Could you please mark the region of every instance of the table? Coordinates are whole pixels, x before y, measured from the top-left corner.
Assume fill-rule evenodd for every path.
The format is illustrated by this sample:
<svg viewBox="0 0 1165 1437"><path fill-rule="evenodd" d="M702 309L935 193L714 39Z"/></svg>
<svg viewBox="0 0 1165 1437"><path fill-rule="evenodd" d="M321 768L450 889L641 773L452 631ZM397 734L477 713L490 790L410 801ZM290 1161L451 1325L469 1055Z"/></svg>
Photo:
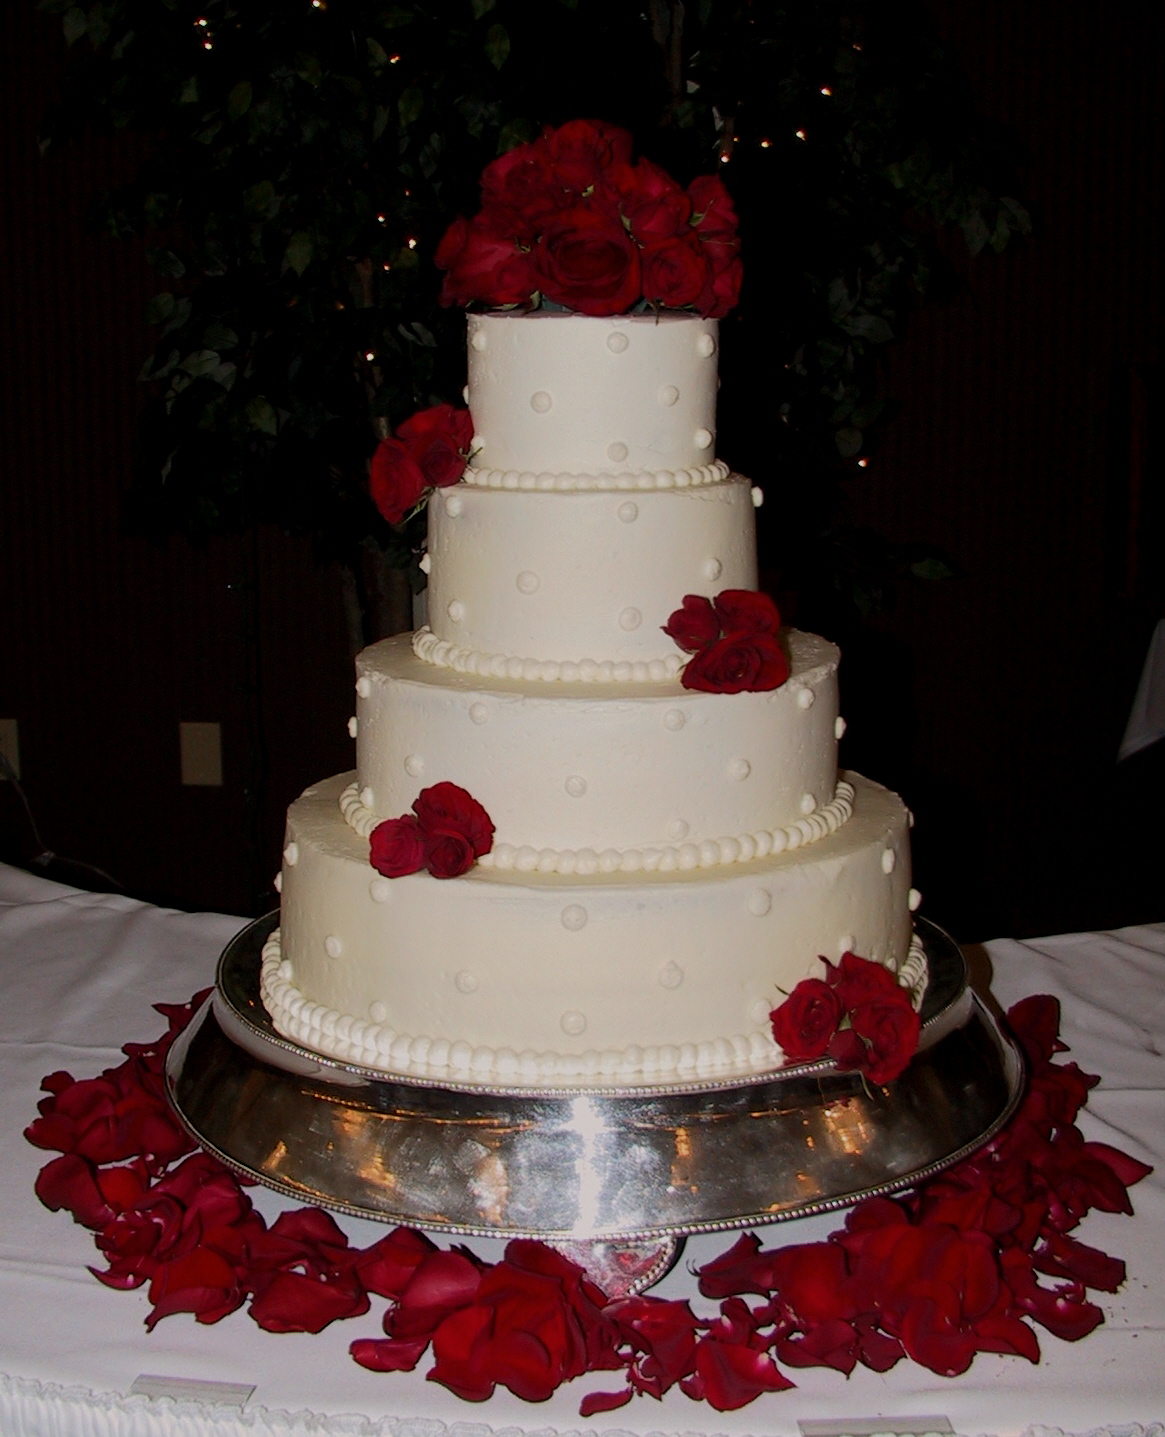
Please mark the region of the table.
<svg viewBox="0 0 1165 1437"><path fill-rule="evenodd" d="M34 1113L41 1077L61 1067L81 1078L119 1061L122 1042L152 1038L165 1027L151 1003L183 1000L212 981L217 955L243 921L222 915L177 913L118 896L79 892L0 864L0 1111L6 1160L0 1172L0 1432L86 1437L340 1437L479 1437L582 1432L797 1434L801 1422L832 1422L851 1433L860 1420L921 1419L945 1416L956 1433L1041 1436L1106 1431L1117 1437L1165 1436L1165 924L986 945L993 994L1005 1007L1027 993L1048 992L1062 1000L1064 1036L1080 1066L1103 1077L1080 1121L1086 1137L1106 1141L1157 1167L1133 1192L1136 1218L1093 1213L1078 1231L1084 1241L1127 1260L1130 1277L1119 1293L1097 1296L1107 1322L1080 1344L1063 1343L1040 1330L1042 1364L980 1354L965 1377L945 1380L905 1361L885 1375L859 1368L850 1379L819 1368L792 1372L797 1390L762 1398L738 1413L717 1413L674 1390L659 1405L644 1398L604 1418L579 1419L578 1399L604 1385L604 1374L580 1379L543 1404L526 1404L502 1390L486 1405L465 1404L417 1374L377 1375L355 1366L346 1350L353 1337L379 1335L380 1300L363 1319L335 1324L318 1336L266 1334L241 1311L209 1328L179 1314L145 1334L145 1292L116 1293L103 1288L86 1270L97 1258L90 1233L36 1202L32 1182L48 1156L20 1137ZM141 1374L234 1384L255 1390L243 1407L126 1394ZM728 1247L731 1234L690 1239L684 1262L655 1292L676 1297L695 1291L685 1269ZM830 1215L762 1230L766 1244L820 1239L839 1222ZM376 1224L343 1218L352 1241L364 1246L384 1233ZM255 1203L270 1220L283 1200L256 1189ZM502 1243L476 1240L469 1244L487 1258L499 1257Z"/></svg>

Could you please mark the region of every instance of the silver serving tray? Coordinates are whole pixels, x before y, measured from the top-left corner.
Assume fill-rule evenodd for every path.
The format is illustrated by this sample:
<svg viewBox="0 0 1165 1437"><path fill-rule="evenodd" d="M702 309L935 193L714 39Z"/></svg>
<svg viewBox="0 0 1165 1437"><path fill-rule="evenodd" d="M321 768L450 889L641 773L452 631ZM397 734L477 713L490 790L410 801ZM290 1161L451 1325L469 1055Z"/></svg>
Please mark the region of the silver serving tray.
<svg viewBox="0 0 1165 1437"><path fill-rule="evenodd" d="M295 1199L386 1222L468 1235L542 1238L549 1241L664 1242L692 1233L749 1227L841 1208L867 1196L908 1188L958 1161L1002 1127L1020 1099L1023 1071L1019 1052L968 986L963 956L945 932L919 921L930 967L919 1052L894 1083L876 1087L824 1060L741 1078L613 1087L583 1084L535 1090L397 1077L319 1055L276 1034L258 996L261 946L278 919L273 913L247 927L223 952L215 991L171 1049L166 1070L169 1098L193 1138L235 1170Z"/></svg>

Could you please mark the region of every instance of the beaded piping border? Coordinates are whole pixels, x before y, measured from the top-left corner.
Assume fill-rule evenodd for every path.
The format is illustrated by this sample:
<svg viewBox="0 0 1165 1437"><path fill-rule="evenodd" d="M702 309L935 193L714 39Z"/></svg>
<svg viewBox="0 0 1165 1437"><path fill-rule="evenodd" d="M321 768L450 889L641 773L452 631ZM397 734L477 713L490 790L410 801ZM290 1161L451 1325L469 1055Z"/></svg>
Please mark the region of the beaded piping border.
<svg viewBox="0 0 1165 1437"><path fill-rule="evenodd" d="M557 850L495 841L491 851L477 860L483 869L568 875L690 871L729 865L801 848L837 831L852 816L855 792L852 785L839 778L832 800L786 827L659 848ZM338 803L346 823L363 839L383 820L361 800L358 780L343 789Z"/></svg>
<svg viewBox="0 0 1165 1437"><path fill-rule="evenodd" d="M466 484L476 487L514 491L560 492L668 490L707 486L723 482L730 476L730 468L723 460L715 460L711 464L675 470L640 471L608 474L534 472L468 467L462 477Z"/></svg>
<svg viewBox="0 0 1165 1437"><path fill-rule="evenodd" d="M645 661L620 661L585 659L574 661L545 660L484 652L440 639L426 626L415 631L412 638L413 653L423 662L462 673L487 677L532 681L601 683L624 682L665 682L677 678L688 659L675 654Z"/></svg>
<svg viewBox="0 0 1165 1437"><path fill-rule="evenodd" d="M770 1071L779 1066L783 1055L767 1030L696 1044L634 1046L621 1050L590 1050L573 1054L512 1050L398 1033L390 1026L342 1013L306 999L291 981L291 965L282 955L280 929L274 930L261 952L260 995L277 1031L294 1042L340 1060L383 1071L420 1076L538 1080L588 1077L689 1076ZM910 991L913 1007L920 1008L926 984L927 960L920 939L913 934L909 952L897 974L899 983Z"/></svg>

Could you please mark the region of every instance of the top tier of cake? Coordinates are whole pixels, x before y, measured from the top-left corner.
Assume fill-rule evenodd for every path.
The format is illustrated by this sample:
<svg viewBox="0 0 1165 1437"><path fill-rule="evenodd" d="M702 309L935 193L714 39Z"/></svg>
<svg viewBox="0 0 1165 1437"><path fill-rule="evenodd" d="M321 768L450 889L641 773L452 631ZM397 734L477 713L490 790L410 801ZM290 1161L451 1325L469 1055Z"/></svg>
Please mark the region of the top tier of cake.
<svg viewBox="0 0 1165 1437"><path fill-rule="evenodd" d="M654 481L664 487L710 482L727 471L714 463L718 321L673 314L604 318L540 311L528 315L485 314L468 317L469 402L474 424L474 453L466 481L491 487L632 488Z"/></svg>

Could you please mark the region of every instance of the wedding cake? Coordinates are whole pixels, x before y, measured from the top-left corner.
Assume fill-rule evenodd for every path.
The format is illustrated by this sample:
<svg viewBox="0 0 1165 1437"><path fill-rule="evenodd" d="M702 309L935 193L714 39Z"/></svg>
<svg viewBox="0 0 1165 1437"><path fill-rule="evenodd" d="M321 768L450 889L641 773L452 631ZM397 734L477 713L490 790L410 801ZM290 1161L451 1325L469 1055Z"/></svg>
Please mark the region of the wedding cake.
<svg viewBox="0 0 1165 1437"><path fill-rule="evenodd" d="M715 456L719 321L705 313L574 313L540 310L468 316L468 458L428 498L427 627L368 647L356 660L356 770L310 787L289 810L281 879L281 924L264 951L261 993L278 1031L301 1045L363 1067L438 1079L517 1085L696 1080L768 1071L782 1062L769 1014L800 983L850 951L885 967L919 1001L926 961L912 934L908 813L897 795L838 767L838 650L820 637L776 629L776 610L757 593L754 512L763 495ZM425 846L456 828L464 863Z"/></svg>

